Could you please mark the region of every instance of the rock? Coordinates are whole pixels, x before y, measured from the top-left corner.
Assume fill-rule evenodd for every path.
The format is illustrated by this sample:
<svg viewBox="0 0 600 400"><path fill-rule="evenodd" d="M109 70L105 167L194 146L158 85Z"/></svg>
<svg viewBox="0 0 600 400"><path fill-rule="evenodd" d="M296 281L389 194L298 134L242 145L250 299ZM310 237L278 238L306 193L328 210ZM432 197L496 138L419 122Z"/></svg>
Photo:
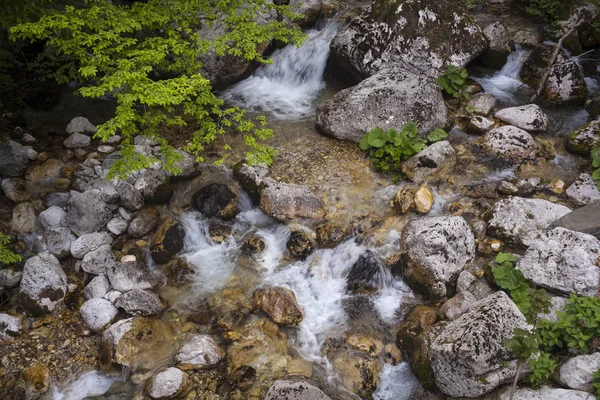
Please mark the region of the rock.
<svg viewBox="0 0 600 400"><path fill-rule="evenodd" d="M256 254L260 253L264 251L266 247L266 245L263 239L257 236L252 236L247 239L244 243L241 248L242 252L249 255Z"/></svg>
<svg viewBox="0 0 600 400"><path fill-rule="evenodd" d="M302 321L304 314L296 299L295 293L289 289L279 286L258 290L253 293L254 308L264 311L276 324L296 326Z"/></svg>
<svg viewBox="0 0 600 400"><path fill-rule="evenodd" d="M84 289L84 296L87 301L94 298L102 298L109 292L110 288L110 284L108 280L105 275L101 275L93 278Z"/></svg>
<svg viewBox="0 0 600 400"><path fill-rule="evenodd" d="M92 124L91 124L87 118L79 116L72 119L69 123L66 128L66 133L70 134L77 133L97 133L97 128Z"/></svg>
<svg viewBox="0 0 600 400"><path fill-rule="evenodd" d="M179 253L183 249L185 242L185 230L179 222L168 218L167 220L163 221L153 235L150 249L152 258L157 264L165 264Z"/></svg>
<svg viewBox="0 0 600 400"><path fill-rule="evenodd" d="M479 94L472 97L469 101L468 105L473 107L473 113L484 115L488 115L493 109L496 105L496 99L493 95L489 94Z"/></svg>
<svg viewBox="0 0 600 400"><path fill-rule="evenodd" d="M393 202L394 207L399 214L404 215L415 208L414 199L414 194L417 188L413 185L408 184L398 188L394 197Z"/></svg>
<svg viewBox="0 0 600 400"><path fill-rule="evenodd" d="M0 313L0 342L8 342L12 341L21 334L24 328L23 323L20 318L4 313Z"/></svg>
<svg viewBox="0 0 600 400"><path fill-rule="evenodd" d="M117 308L108 300L101 298L93 298L88 300L81 306L80 311L83 319L86 324L93 332L101 332L105 327L111 323L118 313Z"/></svg>
<svg viewBox="0 0 600 400"><path fill-rule="evenodd" d="M381 71L350 88L342 90L317 108L316 124L318 129L326 135L340 139L358 142L366 132L376 127L400 131L405 124L412 121L416 123L421 134L427 133L437 128L442 128L446 125L447 111L439 86L429 78L402 70L387 69Z"/></svg>
<svg viewBox="0 0 600 400"><path fill-rule="evenodd" d="M151 208L147 208L138 212L134 217L130 223L127 230L128 234L129 234L137 238L143 237L152 231L158 224L160 218L159 213L155 210Z"/></svg>
<svg viewBox="0 0 600 400"><path fill-rule="evenodd" d="M118 236L126 232L129 225L129 224L126 220L121 217L114 217L107 223L107 227L108 231L109 231L115 235Z"/></svg>
<svg viewBox="0 0 600 400"><path fill-rule="evenodd" d="M581 173L573 184L568 187L566 191L567 196L577 205L580 206L597 202L600 202L600 191L589 173Z"/></svg>
<svg viewBox="0 0 600 400"><path fill-rule="evenodd" d="M218 183L212 183L200 189L194 196L193 199L194 208L208 218L213 217L217 217L226 220L233 219L239 212L239 199L237 193L226 184Z"/></svg>
<svg viewBox="0 0 600 400"><path fill-rule="evenodd" d="M64 140L63 144L66 148L70 149L85 148L89 146L91 142L91 138L89 136L79 133L72 133L68 138Z"/></svg>
<svg viewBox="0 0 600 400"><path fill-rule="evenodd" d="M464 126L463 128L465 132L478 135L484 134L495 126L495 123L487 118L480 116L467 116L460 119Z"/></svg>
<svg viewBox="0 0 600 400"><path fill-rule="evenodd" d="M33 191L38 192L45 188L55 190L65 191L66 189L56 189L55 185L61 181L61 172L65 166L65 165L62 161L54 159L49 159L41 164L36 164L29 168L25 176L27 182L26 183L27 187Z"/></svg>
<svg viewBox="0 0 600 400"><path fill-rule="evenodd" d="M478 279L471 273L467 271L462 271L459 276L457 282L456 289L457 293L461 293L468 290L472 283Z"/></svg>
<svg viewBox="0 0 600 400"><path fill-rule="evenodd" d="M25 189L25 180L22 178L8 178L2 180L1 185L2 190L7 198L13 202L17 203L24 202L28 201L32 195Z"/></svg>
<svg viewBox="0 0 600 400"><path fill-rule="evenodd" d="M135 181L134 186L143 196L144 200L148 203L153 204L164 204L169 201L172 196L173 192L170 182L167 176L161 171L147 170Z"/></svg>
<svg viewBox="0 0 600 400"><path fill-rule="evenodd" d="M51 227L45 230L42 236L41 241L44 250L59 258L62 258L70 255L70 248L73 241L75 241L75 237L71 233L70 229L66 227L60 227Z"/></svg>
<svg viewBox="0 0 600 400"><path fill-rule="evenodd" d="M538 234L542 233L550 224L570 212L570 208L541 199L529 199L517 197L501 200L495 203L492 212L492 217L488 224L488 233L493 236L514 244L520 245L529 246Z"/></svg>
<svg viewBox="0 0 600 400"><path fill-rule="evenodd" d="M358 81L385 68L402 69L416 72L435 78L441 74L447 65L452 64L462 68L487 48L487 41L478 24L473 21L462 4L449 1L418 0L408 3L399 0L386 3L374 3L337 34L331 44L331 52L337 64Z"/></svg>
<svg viewBox="0 0 600 400"><path fill-rule="evenodd" d="M28 202L20 203L13 209L12 218L10 225L10 229L16 233L20 235L25 235L33 232L36 223L36 219L35 210L32 204Z"/></svg>
<svg viewBox="0 0 600 400"><path fill-rule="evenodd" d="M264 180L265 187L262 192L260 202L260 208L266 214L278 220L283 221L299 218L305 218L320 219L324 217L325 213L321 200L306 187L299 185L283 183L278 182L269 178Z"/></svg>
<svg viewBox="0 0 600 400"><path fill-rule="evenodd" d="M540 44L534 49L529 54L525 60L521 72L521 80L533 88L538 88L540 82L543 77L550 62L550 60L555 50L555 46L548 44ZM556 59L555 63L558 64L564 63L568 61L568 56L564 51L560 51Z"/></svg>
<svg viewBox="0 0 600 400"><path fill-rule="evenodd" d="M432 208L434 204L434 197L433 195L427 186L420 186L416 192L415 191L414 200L415 208L417 212L423 214L427 214Z"/></svg>
<svg viewBox="0 0 600 400"><path fill-rule="evenodd" d="M578 209L569 213L552 223L547 229L552 229L556 227L561 227L572 230L589 234L594 236L600 239L600 220L597 215L600 215L600 202L596 203L592 203Z"/></svg>
<svg viewBox="0 0 600 400"><path fill-rule="evenodd" d="M292 257L305 258L309 256L315 249L315 242L304 232L299 230L297 231L292 231L288 240L286 244L286 247Z"/></svg>
<svg viewBox="0 0 600 400"><path fill-rule="evenodd" d="M37 139L29 133L24 133L22 139L23 142L25 143L29 143L29 144L37 142Z"/></svg>
<svg viewBox="0 0 600 400"><path fill-rule="evenodd" d="M22 275L22 271L16 271L12 269L7 268L5 269L0 269L0 288L13 288L17 286L20 282Z"/></svg>
<svg viewBox="0 0 600 400"><path fill-rule="evenodd" d="M70 251L73 257L82 259L87 253L96 249L103 245L108 245L112 244L113 240L111 236L107 233L103 232L101 233L93 233L81 235L77 240L72 243Z"/></svg>
<svg viewBox="0 0 600 400"><path fill-rule="evenodd" d="M514 394L512 400L590 400L590 394L586 392L573 390L560 389L544 386L537 390L526 388L517 389ZM507 390L500 396L499 400L510 400L510 391Z"/></svg>
<svg viewBox="0 0 600 400"><path fill-rule="evenodd" d="M130 314L133 314L145 316L160 314L164 307L158 295L150 291L144 290L134 289L120 295L115 302L115 306L123 309Z"/></svg>
<svg viewBox="0 0 600 400"><path fill-rule="evenodd" d="M518 361L505 344L506 340L513 337L513 328L525 329L527 325L524 317L515 305L504 292L499 291L474 304L470 311L445 325L437 332L431 342L429 356L437 387L448 396L459 397L477 397L488 393L501 384L510 381L515 375Z"/></svg>
<svg viewBox="0 0 600 400"><path fill-rule="evenodd" d="M516 33L513 37L513 42L526 48L534 48L542 43L542 36L537 32L529 30L521 30Z"/></svg>
<svg viewBox="0 0 600 400"><path fill-rule="evenodd" d="M67 192L55 192L53 193L49 193L44 199L44 205L49 208L55 206L61 207L62 208L66 208L68 205L68 201L71 195Z"/></svg>
<svg viewBox="0 0 600 400"><path fill-rule="evenodd" d="M119 181L116 187L117 192L120 198L120 204L125 208L130 211L137 211L144 207L144 197L139 190L129 183L124 181Z"/></svg>
<svg viewBox="0 0 600 400"><path fill-rule="evenodd" d="M585 155L589 155L591 149L600 146L600 119L596 119L585 126L574 131L568 135L566 146L568 150L574 153Z"/></svg>
<svg viewBox="0 0 600 400"><path fill-rule="evenodd" d="M510 37L508 30L501 22L495 22L485 28L483 32L489 42L489 46L479 58L483 64L489 67L498 69L502 67L506 62L511 49L509 45Z"/></svg>
<svg viewBox="0 0 600 400"><path fill-rule="evenodd" d="M0 142L0 176L11 177L17 177L23 175L28 167L30 162L28 157L26 148L18 143L11 140Z"/></svg>
<svg viewBox="0 0 600 400"><path fill-rule="evenodd" d="M333 367L339 376L344 387L358 395L362 398L372 398L372 394L379 384L379 375L381 371L381 365L374 359L362 352L346 350L341 350L328 354L328 357Z"/></svg>
<svg viewBox="0 0 600 400"><path fill-rule="evenodd" d="M331 400L326 394L316 387L306 382L300 381L276 380L269 389L264 399L265 400Z"/></svg>
<svg viewBox="0 0 600 400"><path fill-rule="evenodd" d="M348 238L350 234L349 230L343 226L330 223L325 223L316 227L316 237L317 241L321 247L331 248L335 247L342 242Z"/></svg>
<svg viewBox="0 0 600 400"><path fill-rule="evenodd" d="M550 73L546 82L542 93L549 102L560 105L570 104L577 105L583 104L587 98L588 94L587 86L583 75L579 67L575 61L572 61L553 65Z"/></svg>
<svg viewBox="0 0 600 400"><path fill-rule="evenodd" d="M176 360L180 369L185 370L192 370L209 368L220 362L224 358L224 353L211 336L207 335L195 335L180 349L176 357Z"/></svg>
<svg viewBox="0 0 600 400"><path fill-rule="evenodd" d="M73 189L82 192L86 192L92 190L96 190L99 194L101 199L105 202L110 204L118 202L119 198L119 195L114 184L112 182L108 182L102 178L85 178L81 179L75 178L73 181Z"/></svg>
<svg viewBox="0 0 600 400"><path fill-rule="evenodd" d="M506 125L493 129L480 138L476 139L475 144L479 145L484 151L497 158L504 160L518 162L530 159L535 159L538 155L541 149L537 143L529 133L516 127L510 125Z"/></svg>
<svg viewBox="0 0 600 400"><path fill-rule="evenodd" d="M187 394L191 389L191 384L186 373L175 367L170 367L158 373L151 378L146 386L146 391L150 398L167 400L168 399L181 398Z"/></svg>
<svg viewBox="0 0 600 400"><path fill-rule="evenodd" d="M48 253L42 253L28 259L25 264L21 281L19 296L20 304L29 312L34 315L40 315L50 313L54 310L59 302L63 299L67 292L67 277L56 257Z"/></svg>
<svg viewBox="0 0 600 400"><path fill-rule="evenodd" d="M453 320L471 309L472 306L476 303L477 299L470 292L466 291L462 291L444 303L440 309L440 313L450 320Z"/></svg>
<svg viewBox="0 0 600 400"><path fill-rule="evenodd" d="M112 303L114 304L117 299L122 295L122 293L118 291L111 290L105 294L104 298L108 300Z"/></svg>
<svg viewBox="0 0 600 400"><path fill-rule="evenodd" d="M312 0L304 1L294 0L290 0L289 3L290 8L295 12L300 14L304 17L299 21L302 26L310 25L314 25L321 16L323 5L323 0Z"/></svg>
<svg viewBox="0 0 600 400"><path fill-rule="evenodd" d="M566 305L567 305L568 301L565 297L557 296L551 296L551 302L548 313L538 313L538 319L543 319L547 320L551 322L558 322L559 318L558 312L563 312Z"/></svg>
<svg viewBox="0 0 600 400"><path fill-rule="evenodd" d="M527 131L534 132L547 132L549 125L549 119L539 106L535 104L530 104L528 105L506 108L499 111L495 114L495 117L508 124Z"/></svg>
<svg viewBox="0 0 600 400"><path fill-rule="evenodd" d="M112 211L108 205L104 202L97 191L89 191L82 193L71 191L66 219L67 224L76 235L80 236L84 234L95 232L104 227L112 217Z"/></svg>
<svg viewBox="0 0 600 400"><path fill-rule="evenodd" d="M233 171L234 175L248 195L251 197L254 202L258 202L260 198L260 186L263 180L269 172L268 168L264 164L260 164L251 166L247 164L242 160L233 167Z"/></svg>
<svg viewBox="0 0 600 400"><path fill-rule="evenodd" d="M362 253L350 269L346 278L346 288L348 291L361 293L365 291L367 292L377 290L378 287L377 282L383 271L383 266L381 262L371 250L368 250Z"/></svg>
<svg viewBox="0 0 600 400"><path fill-rule="evenodd" d="M565 34L572 29L576 30L568 38L565 43L566 47L576 54L580 54L584 49L598 45L600 42L600 35L595 28L600 18L600 12L597 4L591 1L574 2L569 14L569 18L563 21L558 21L557 25L559 28L558 36Z"/></svg>
<svg viewBox="0 0 600 400"><path fill-rule="evenodd" d="M85 272L97 275L105 275L108 269L114 267L115 261L110 244L105 244L100 246L96 249L86 253L83 258L81 267Z"/></svg>
<svg viewBox="0 0 600 400"><path fill-rule="evenodd" d="M135 289L144 290L153 288L153 276L151 271L145 266L140 265L137 260L130 261L123 261L119 262L107 269L107 276L113 288L118 291L125 292Z"/></svg>
<svg viewBox="0 0 600 400"><path fill-rule="evenodd" d="M594 388L592 384L593 380L593 374L600 369L600 352L587 355L579 355L568 360L560 367L559 374L559 379L562 384L570 388L589 392L593 392Z"/></svg>
<svg viewBox="0 0 600 400"><path fill-rule="evenodd" d="M442 216L440 217L426 217L410 221L404 228L402 232L401 251L406 252L406 261L404 271L405 280L414 290L425 293L435 299L440 299L446 297L449 290L455 283L460 273L467 263L471 261L475 254L475 241L473 233L464 218L456 216Z"/></svg>
<svg viewBox="0 0 600 400"><path fill-rule="evenodd" d="M45 228L51 227L66 226L66 213L63 208L56 206L52 206L45 210L40 213L38 217L41 225Z"/></svg>
<svg viewBox="0 0 600 400"><path fill-rule="evenodd" d="M454 166L456 162L456 156L454 150L448 141L441 141L432 144L424 150L402 163L402 171L413 181L419 184L425 181L432 180L434 176Z"/></svg>
<svg viewBox="0 0 600 400"><path fill-rule="evenodd" d="M46 365L39 363L35 363L22 372L22 377L26 385L24 399L38 399L40 396L48 391L50 387L50 370Z"/></svg>
<svg viewBox="0 0 600 400"><path fill-rule="evenodd" d="M600 241L591 235L562 228L556 228L550 231L542 233L536 238L529 240L529 247L524 255L517 264L516 268L522 271L525 277L532 280L535 285L566 295L573 293L583 296L596 296L600 288L600 270L599 266L600 248Z"/></svg>

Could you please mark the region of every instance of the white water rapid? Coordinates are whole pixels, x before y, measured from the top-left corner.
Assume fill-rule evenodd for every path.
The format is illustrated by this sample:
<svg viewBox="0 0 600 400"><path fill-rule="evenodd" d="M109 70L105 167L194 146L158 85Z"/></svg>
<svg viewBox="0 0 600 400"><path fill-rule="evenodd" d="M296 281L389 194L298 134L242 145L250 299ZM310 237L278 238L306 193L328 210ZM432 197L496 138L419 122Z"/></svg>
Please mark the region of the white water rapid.
<svg viewBox="0 0 600 400"><path fill-rule="evenodd" d="M308 37L301 47L288 46L275 52L272 56L273 63L259 67L250 77L229 88L221 94L221 98L234 105L243 107L247 110L270 114L278 119L298 119L314 115L315 108L313 104L325 86L323 75L329 54L329 45L339 27L339 23L333 20L323 24L322 30L311 30L306 33Z"/></svg>

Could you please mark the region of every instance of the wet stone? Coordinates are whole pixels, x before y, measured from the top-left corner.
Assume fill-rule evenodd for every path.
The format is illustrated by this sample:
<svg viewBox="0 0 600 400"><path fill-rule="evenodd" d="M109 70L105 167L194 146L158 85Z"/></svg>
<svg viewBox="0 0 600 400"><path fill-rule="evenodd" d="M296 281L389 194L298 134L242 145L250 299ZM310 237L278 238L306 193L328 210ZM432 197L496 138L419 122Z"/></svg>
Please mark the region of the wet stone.
<svg viewBox="0 0 600 400"><path fill-rule="evenodd" d="M158 295L150 291L145 290L134 289L125 293L124 293L116 299L115 306L123 309L127 312L131 314L146 316L160 314L164 307Z"/></svg>
<svg viewBox="0 0 600 400"><path fill-rule="evenodd" d="M261 310L267 314L276 324L297 326L302 321L304 314L301 307L298 303L294 292L289 289L282 287L273 287L265 289L257 290L254 294L254 307Z"/></svg>
<svg viewBox="0 0 600 400"><path fill-rule="evenodd" d="M180 369L185 370L190 370L203 369L212 367L222 360L225 354L210 335L195 335L180 349L176 357L176 360Z"/></svg>
<svg viewBox="0 0 600 400"><path fill-rule="evenodd" d="M288 240L286 246L289 252L292 257L304 258L309 256L313 252L315 248L315 244L305 232L299 231L292 231Z"/></svg>
<svg viewBox="0 0 600 400"><path fill-rule="evenodd" d="M224 184L216 183L212 183L199 190L195 195L193 200L194 208L207 217L217 217L225 220L229 220L235 217L239 212L239 201L237 193L228 186Z"/></svg>
<svg viewBox="0 0 600 400"><path fill-rule="evenodd" d="M101 298L92 298L84 303L81 308L80 311L87 326L94 332L100 332L115 318L118 313L117 308L108 300Z"/></svg>

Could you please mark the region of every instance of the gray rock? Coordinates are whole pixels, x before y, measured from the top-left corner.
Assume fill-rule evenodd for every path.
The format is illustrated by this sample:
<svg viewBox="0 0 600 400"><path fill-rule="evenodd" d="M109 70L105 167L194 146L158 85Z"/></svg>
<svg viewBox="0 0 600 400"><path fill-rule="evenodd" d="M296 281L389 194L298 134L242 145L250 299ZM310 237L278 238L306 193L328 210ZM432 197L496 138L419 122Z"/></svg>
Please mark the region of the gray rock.
<svg viewBox="0 0 600 400"><path fill-rule="evenodd" d="M56 206L64 208L68 206L68 201L71 195L67 192L54 192L56 193L51 193L47 195L44 199L44 205L49 208L50 207Z"/></svg>
<svg viewBox="0 0 600 400"><path fill-rule="evenodd" d="M125 208L130 211L136 211L141 209L144 205L144 198L140 191L133 186L129 182L121 181L117 184L116 189L120 198L120 204Z"/></svg>
<svg viewBox="0 0 600 400"><path fill-rule="evenodd" d="M550 231L542 233L536 238L529 241L530 245L523 257L517 262L516 268L522 271L525 277L532 280L534 284L565 295L572 293L584 296L596 296L600 287L600 268L598 268L598 257L600 257L600 240L590 235L561 228L556 228Z"/></svg>
<svg viewBox="0 0 600 400"><path fill-rule="evenodd" d="M331 400L328 396L318 388L306 382L302 381L276 380L269 389L264 399L265 400Z"/></svg>
<svg viewBox="0 0 600 400"><path fill-rule="evenodd" d="M239 197L236 190L232 187L223 183L210 183L197 191L192 198L193 207L205 217L208 218L216 217L225 220L233 219L240 212L239 203Z"/></svg>
<svg viewBox="0 0 600 400"><path fill-rule="evenodd" d="M107 229L113 234L118 236L126 232L129 225L129 223L121 217L114 217L109 221L107 225Z"/></svg>
<svg viewBox="0 0 600 400"><path fill-rule="evenodd" d="M456 155L454 150L448 141L441 141L432 144L424 150L402 163L402 171L406 174L408 178L417 183L421 183L431 179L436 175L444 171L453 167L456 163Z"/></svg>
<svg viewBox="0 0 600 400"><path fill-rule="evenodd" d="M113 291L108 291L104 297L104 298L114 303L122 294L121 292L113 290Z"/></svg>
<svg viewBox="0 0 600 400"><path fill-rule="evenodd" d="M157 211L150 208L146 208L146 209L139 211L132 220L129 225L127 230L128 234L138 238L146 235L152 231L158 225L159 219L159 215Z"/></svg>
<svg viewBox="0 0 600 400"><path fill-rule="evenodd" d="M49 252L59 258L61 258L71 255L70 251L71 245L75 238L68 227L63 227L58 226L47 228L44 232L41 239L41 243L45 251Z"/></svg>
<svg viewBox="0 0 600 400"><path fill-rule="evenodd" d="M440 217L426 217L410 221L404 228L402 232L401 250L406 252L404 275L406 281L413 289L426 294L436 299L444 298L447 294L448 287L454 285L465 265L472 260L475 254L475 238L468 224L461 216L442 216Z"/></svg>
<svg viewBox="0 0 600 400"><path fill-rule="evenodd" d="M187 391L189 391L187 374L179 369L174 367L170 367L158 373L151 378L147 386L147 392L150 398L155 399L167 399L180 398Z"/></svg>
<svg viewBox="0 0 600 400"><path fill-rule="evenodd" d="M124 309L127 313L145 316L158 314L161 313L164 307L158 295L150 291L145 290L134 289L125 293L124 293L116 299L115 306Z"/></svg>
<svg viewBox="0 0 600 400"><path fill-rule="evenodd" d="M108 269L113 267L115 264L115 260L109 244L104 244L93 250L86 253L83 258L81 267L85 272L97 275L105 275Z"/></svg>
<svg viewBox="0 0 600 400"><path fill-rule="evenodd" d="M420 73L434 78L440 75L446 65L452 64L462 68L487 48L487 40L480 27L468 14L462 4L445 0L417 0L409 3L398 0L387 3L374 3L337 34L331 44L332 55L338 64L357 80L370 76L385 68L403 69Z"/></svg>
<svg viewBox="0 0 600 400"><path fill-rule="evenodd" d="M11 177L15 177L23 175L28 167L30 162L27 152L27 149L20 144L9 139L8 141L0 142L0 176Z"/></svg>
<svg viewBox="0 0 600 400"><path fill-rule="evenodd" d="M472 116L466 116L461 119L463 123L465 132L478 135L484 134L495 126L495 123L491 120L485 117L481 116L474 115Z"/></svg>
<svg viewBox="0 0 600 400"><path fill-rule="evenodd" d="M508 124L530 132L547 132L549 125L549 120L547 116L537 104L530 104L528 105L506 108L499 111L495 114L495 117Z"/></svg>
<svg viewBox="0 0 600 400"><path fill-rule="evenodd" d="M22 136L22 141L25 143L29 143L29 144L37 142L37 139L29 133L24 133L23 138Z"/></svg>
<svg viewBox="0 0 600 400"><path fill-rule="evenodd" d="M495 203L492 212L492 217L488 225L488 233L505 241L515 244L527 246L552 223L571 211L570 208L541 199L530 199L517 197L513 197L508 199L503 199Z"/></svg>
<svg viewBox="0 0 600 400"><path fill-rule="evenodd" d="M551 71L545 84L542 92L549 102L560 105L571 104L583 104L587 98L588 94L587 86L583 74L578 65L575 61L571 61L552 65Z"/></svg>
<svg viewBox="0 0 600 400"><path fill-rule="evenodd" d="M600 202L592 203L571 212L551 224L547 229L552 229L556 227L561 227L572 230L589 234L594 236L600 239Z"/></svg>
<svg viewBox="0 0 600 400"><path fill-rule="evenodd" d="M517 44L526 48L534 48L542 43L542 36L537 32L529 30L521 30L516 33L513 37L513 43Z"/></svg>
<svg viewBox="0 0 600 400"><path fill-rule="evenodd" d="M508 30L501 22L495 22L485 28L483 32L489 42L489 46L480 57L481 62L485 65L492 68L501 68L506 62L511 49L509 45L510 37Z"/></svg>
<svg viewBox="0 0 600 400"><path fill-rule="evenodd" d="M66 133L70 134L77 133L97 133L97 128L92 124L91 124L87 118L79 116L72 119L69 123L66 128Z"/></svg>
<svg viewBox="0 0 600 400"><path fill-rule="evenodd" d="M103 228L112 217L112 212L109 206L103 201L99 192L95 191L89 191L82 193L71 191L71 196L69 201L69 205L66 218L67 224L76 235L80 236L84 234L95 232Z"/></svg>
<svg viewBox="0 0 600 400"><path fill-rule="evenodd" d="M126 221L129 222L131 221L133 217L132 217L131 213L124 208L122 207L121 206L118 210L118 213L121 218Z"/></svg>
<svg viewBox="0 0 600 400"><path fill-rule="evenodd" d="M98 149L98 152L107 154L113 152L115 148L109 145L99 145L97 151Z"/></svg>
<svg viewBox="0 0 600 400"><path fill-rule="evenodd" d="M4 313L0 313L0 342L8 342L12 341L22 333L23 327L22 321L17 317Z"/></svg>
<svg viewBox="0 0 600 400"><path fill-rule="evenodd" d="M66 226L66 211L62 208L58 206L52 206L45 210L40 213L38 217L40 223L44 228L53 227Z"/></svg>
<svg viewBox="0 0 600 400"><path fill-rule="evenodd" d="M478 94L472 97L469 101L468 105L473 107L473 112L477 114L488 115L493 109L496 105L497 100L492 94Z"/></svg>
<svg viewBox="0 0 600 400"><path fill-rule="evenodd" d="M177 179L184 179L189 178L197 174L196 163L195 157L189 153L182 150L175 149L175 152L182 156L181 160L174 163L173 166L178 168L181 170L176 176L169 172L165 172L167 176ZM162 155L161 160L164 165L166 158Z"/></svg>
<svg viewBox="0 0 600 400"><path fill-rule="evenodd" d="M180 369L187 370L192 370L208 368L214 366L224 357L224 353L211 336L207 335L195 335L184 345L180 349L176 357L176 360Z"/></svg>
<svg viewBox="0 0 600 400"><path fill-rule="evenodd" d="M165 174L161 171L146 170L135 182L134 186L142 195L146 202L154 204L163 204L170 200L173 193L169 180Z"/></svg>
<svg viewBox="0 0 600 400"><path fill-rule="evenodd" d="M20 235L25 235L33 232L36 224L36 216L34 206L30 203L26 202L24 203L20 203L13 209L12 218L10 224L10 228L16 233Z"/></svg>
<svg viewBox="0 0 600 400"><path fill-rule="evenodd" d="M526 328L525 318L504 292L499 291L474 304L470 311L445 325L433 333L429 352L429 356L437 387L448 396L459 397L478 397L490 392L498 386L511 380L516 372L518 361L505 344L506 340L513 337L513 328Z"/></svg>
<svg viewBox="0 0 600 400"><path fill-rule="evenodd" d="M364 133L376 127L400 130L404 124L411 121L417 123L420 133L427 133L435 129L444 127L447 117L447 112L440 89L431 79L402 70L394 69L387 69L379 72L355 86L338 92L335 96L317 107L316 125L321 132L336 138L358 142Z"/></svg>
<svg viewBox="0 0 600 400"><path fill-rule="evenodd" d="M17 286L20 282L22 275L22 271L16 271L12 269L7 268L0 270L0 288L13 288Z"/></svg>
<svg viewBox="0 0 600 400"><path fill-rule="evenodd" d="M450 320L454 320L461 315L470 310L477 300L474 295L467 291L462 291L464 292L459 293L447 301L442 305L440 309L440 313Z"/></svg>
<svg viewBox="0 0 600 400"><path fill-rule="evenodd" d="M583 49L597 46L600 42L600 36L595 28L600 18L600 11L597 4L590 0L574 3L571 9L567 20L556 22L559 29L557 36L567 33L573 28L576 30L564 44L574 53L577 54L581 53Z"/></svg>
<svg viewBox="0 0 600 400"><path fill-rule="evenodd" d="M93 298L87 301L80 307L80 312L85 323L93 332L101 332L105 327L111 323L118 313L117 308L108 300L101 298Z"/></svg>
<svg viewBox="0 0 600 400"><path fill-rule="evenodd" d="M540 147L529 133L514 126L508 125L493 129L475 141L484 151L499 159L517 162L536 158L540 152Z"/></svg>
<svg viewBox="0 0 600 400"><path fill-rule="evenodd" d="M94 250L103 245L108 245L112 244L113 240L111 236L107 233L103 232L104 233L95 233L85 234L81 236L72 244L71 249L71 253L73 257L78 258L82 258L89 252Z"/></svg>
<svg viewBox="0 0 600 400"><path fill-rule="evenodd" d="M566 145L568 150L577 154L588 155L593 148L600 146L600 119L596 119L583 127L576 130L569 134Z"/></svg>
<svg viewBox="0 0 600 400"><path fill-rule="evenodd" d="M565 297L557 296L551 296L551 304L549 308L549 313L542 313L538 314L538 318L547 320L553 322L557 322L559 318L558 312L562 312L568 301Z"/></svg>
<svg viewBox="0 0 600 400"><path fill-rule="evenodd" d="M265 187L262 192L260 202L260 208L266 214L278 220L283 221L299 218L307 218L320 219L324 217L325 213L321 200L306 187L300 185L281 183L269 178L263 181Z"/></svg>
<svg viewBox="0 0 600 400"><path fill-rule="evenodd" d="M3 179L1 183L1 187L6 197L13 202L18 203L27 201L31 198L31 194L26 190L25 184L25 180L22 178L16 177L18 178L11 178Z"/></svg>
<svg viewBox="0 0 600 400"><path fill-rule="evenodd" d="M460 293L465 291L469 289L472 283L478 279L471 273L467 271L462 271L459 275L457 282L456 289L457 293Z"/></svg>
<svg viewBox="0 0 600 400"><path fill-rule="evenodd" d="M592 400L589 393L582 391L571 390L555 388L544 386L537 390L526 388L517 389L514 394L512 400ZM510 400L510 390L507 390L500 395L499 400ZM494 397L495 400L498 397Z"/></svg>
<svg viewBox="0 0 600 400"><path fill-rule="evenodd" d="M132 261L119 262L107 269L107 275L112 287L116 290L122 292L127 292L134 289L144 290L153 288L153 276L151 271L146 267L139 264L137 260Z"/></svg>
<svg viewBox="0 0 600 400"><path fill-rule="evenodd" d="M114 183L107 181L103 177L95 178L88 178L78 179L76 178L73 182L73 188L78 191L82 192L86 192L92 190L97 191L103 201L110 204L119 201L119 194L116 188Z"/></svg>
<svg viewBox="0 0 600 400"><path fill-rule="evenodd" d="M110 284L106 276L101 275L93 278L84 289L84 296L87 301L94 298L102 298L109 292L110 288Z"/></svg>
<svg viewBox="0 0 600 400"><path fill-rule="evenodd" d="M54 310L59 302L63 299L67 292L67 277L56 257L48 253L42 253L27 260L24 267L20 287L19 299L22 306L29 312L35 315L50 313Z"/></svg>
<svg viewBox="0 0 600 400"><path fill-rule="evenodd" d="M268 175L269 171L267 167L263 164L255 165L251 166L241 160L239 163L234 166L233 171L235 177L240 183L242 187L255 202L258 202L260 197L260 186L264 178Z"/></svg>
<svg viewBox="0 0 600 400"><path fill-rule="evenodd" d="M72 133L68 138L64 140L63 144L66 148L71 149L84 148L89 146L91 142L91 138L89 136L79 133Z"/></svg>
<svg viewBox="0 0 600 400"><path fill-rule="evenodd" d="M34 149L29 146L25 146L27 147L24 147L25 153L30 161L34 161L37 160L39 154Z"/></svg>
<svg viewBox="0 0 600 400"><path fill-rule="evenodd" d="M593 374L600 369L600 353L598 352L591 354L577 356L568 360L560 367L559 374L559 379L562 384L570 388L585 391L592 392L594 388L592 384L593 378Z"/></svg>
<svg viewBox="0 0 600 400"><path fill-rule="evenodd" d="M600 191L589 173L581 173L573 184L568 187L565 193L575 204L580 206L588 204L595 203L600 201Z"/></svg>

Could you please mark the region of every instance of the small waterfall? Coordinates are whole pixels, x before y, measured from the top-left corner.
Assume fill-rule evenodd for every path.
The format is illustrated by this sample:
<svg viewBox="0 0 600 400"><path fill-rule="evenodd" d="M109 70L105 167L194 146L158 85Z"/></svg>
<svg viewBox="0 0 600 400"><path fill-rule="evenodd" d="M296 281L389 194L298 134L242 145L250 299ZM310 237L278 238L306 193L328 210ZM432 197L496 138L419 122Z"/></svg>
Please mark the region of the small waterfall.
<svg viewBox="0 0 600 400"><path fill-rule="evenodd" d="M306 33L308 37L300 48L291 45L275 52L272 57L274 63L260 66L253 75L226 90L221 94L221 98L234 105L243 107L250 111L267 112L280 119L298 119L313 115L315 110L314 102L321 91L325 86L323 75L329 54L329 45L339 28L339 23L333 20L326 23L322 30L311 30Z"/></svg>
<svg viewBox="0 0 600 400"><path fill-rule="evenodd" d="M54 388L46 399L51 400L82 400L94 396L101 396L105 394L117 380L115 377L109 377L104 375L97 371L91 371L82 375L73 381L69 383L62 389Z"/></svg>

